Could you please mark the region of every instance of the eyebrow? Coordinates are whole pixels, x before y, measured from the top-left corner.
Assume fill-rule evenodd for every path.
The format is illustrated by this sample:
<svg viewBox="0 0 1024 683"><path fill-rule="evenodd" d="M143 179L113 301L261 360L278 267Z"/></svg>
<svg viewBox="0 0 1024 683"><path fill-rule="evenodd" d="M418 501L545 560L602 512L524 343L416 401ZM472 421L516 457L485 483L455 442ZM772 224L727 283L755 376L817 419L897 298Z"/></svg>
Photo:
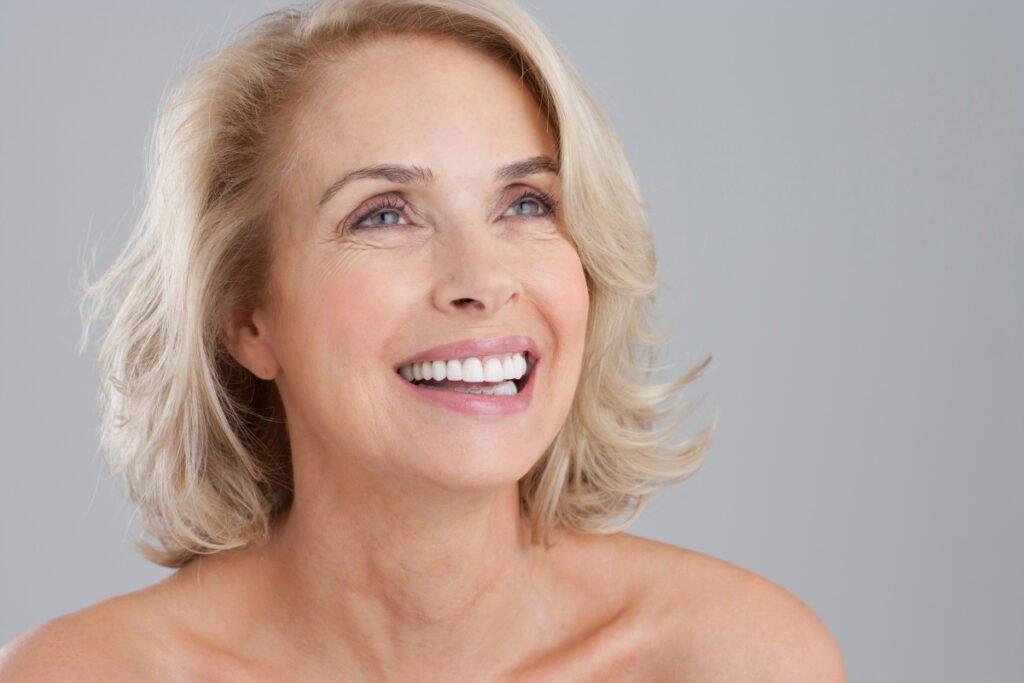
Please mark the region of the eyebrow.
<svg viewBox="0 0 1024 683"><path fill-rule="evenodd" d="M545 156L537 156L526 159L503 166L499 168L495 175L495 180L500 181L512 180L543 172L559 173L559 166L557 162L549 157Z"/></svg>
<svg viewBox="0 0 1024 683"><path fill-rule="evenodd" d="M383 164L352 170L326 189L318 202L317 207L321 207L342 189L347 184L356 180L367 179L382 179L399 184L429 184L434 178L432 171L418 166L407 166L388 164ZM505 165L499 168L494 176L496 181L504 181L513 180L542 172L559 173L559 164L548 156L535 156Z"/></svg>
<svg viewBox="0 0 1024 683"><path fill-rule="evenodd" d="M347 184L355 180L376 178L383 179L400 184L427 184L434 178L430 170L415 166L383 165L376 165L351 171L338 180L325 190L316 206L321 207L343 188Z"/></svg>

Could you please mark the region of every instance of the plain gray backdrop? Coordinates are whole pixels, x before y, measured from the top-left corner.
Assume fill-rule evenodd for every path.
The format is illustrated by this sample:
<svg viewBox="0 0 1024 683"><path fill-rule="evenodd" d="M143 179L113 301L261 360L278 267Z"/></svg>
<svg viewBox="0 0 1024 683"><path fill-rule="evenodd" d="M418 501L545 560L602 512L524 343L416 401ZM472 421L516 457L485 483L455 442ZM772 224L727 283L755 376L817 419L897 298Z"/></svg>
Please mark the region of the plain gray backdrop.
<svg viewBox="0 0 1024 683"><path fill-rule="evenodd" d="M1022 3L986 1L730 2L528 1L527 6L583 73L617 125L646 196L663 279L657 311L672 340L663 358L681 372L710 352L716 359L688 395L703 402L688 431L720 414L719 430L705 467L688 482L655 496L632 532L708 553L755 571L795 593L823 619L839 642L851 681L1012 681L1024 670L1024 359L1024 48ZM2 450L0 466L0 642L61 613L146 585L166 574L133 552L132 511L109 481L97 451L95 347L79 356L76 280L92 246L100 269L120 250L141 204L144 150L167 80L246 21L281 4L267 1L78 2L0 4L0 157Z"/></svg>

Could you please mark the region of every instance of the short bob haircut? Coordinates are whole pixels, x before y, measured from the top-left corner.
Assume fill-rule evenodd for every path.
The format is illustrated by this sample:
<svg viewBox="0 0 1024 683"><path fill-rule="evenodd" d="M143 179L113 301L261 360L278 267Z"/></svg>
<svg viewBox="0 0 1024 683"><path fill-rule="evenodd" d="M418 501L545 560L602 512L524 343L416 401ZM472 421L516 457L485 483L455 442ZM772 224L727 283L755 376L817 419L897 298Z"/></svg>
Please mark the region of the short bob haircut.
<svg viewBox="0 0 1024 683"><path fill-rule="evenodd" d="M238 305L250 305L266 293L269 259L267 212L289 166L288 150L275 149L270 136L283 128L317 69L376 36L408 34L448 37L477 48L512 68L546 114L559 156L564 221L583 264L591 299L581 378L569 414L557 436L519 483L521 510L528 518L533 542L551 546L556 526L594 533L618 531L634 521L652 491L687 478L701 466L718 420L678 444L667 441L693 408L683 401L682 389L710 363L710 355L683 376L666 383L652 382L656 353L665 341L651 319L657 279L655 256L639 189L619 140L580 77L526 13L509 0L325 0L267 14L189 70L170 92L155 127L145 208L128 244L111 268L84 289L85 339L96 322L106 327L99 351L102 420L101 449L114 477L124 477L145 529L139 548L152 562L180 567L196 556L266 541L273 518L292 502L291 455L283 405L274 383L256 378L233 359L221 341L221 320Z"/></svg>

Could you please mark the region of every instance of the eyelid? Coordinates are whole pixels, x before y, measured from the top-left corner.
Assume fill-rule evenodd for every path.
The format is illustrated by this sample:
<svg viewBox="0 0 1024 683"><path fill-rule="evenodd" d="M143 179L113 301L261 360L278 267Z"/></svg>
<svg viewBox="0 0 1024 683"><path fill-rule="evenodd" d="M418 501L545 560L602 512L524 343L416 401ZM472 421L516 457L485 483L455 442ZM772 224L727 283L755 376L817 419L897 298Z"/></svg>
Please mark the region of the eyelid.
<svg viewBox="0 0 1024 683"><path fill-rule="evenodd" d="M540 215L528 216L516 216L516 217L539 218L552 217L556 215L559 202L551 194L529 186L521 185L513 187L516 189L516 196L508 206L510 208L526 199L530 199L540 204L544 208L544 213Z"/></svg>
<svg viewBox="0 0 1024 683"><path fill-rule="evenodd" d="M550 194L528 185L513 185L506 189L514 191L515 196L498 217L525 218L548 218L556 216L559 202ZM363 222L384 211L392 211L404 215L409 206L408 200L397 190L372 197L362 204L345 219L340 226L342 231L349 231L355 229L374 229L396 227L408 224L388 224L376 226L362 226ZM526 199L534 200L543 207L545 213L538 215L525 215L505 216L508 209Z"/></svg>
<svg viewBox="0 0 1024 683"><path fill-rule="evenodd" d="M400 192L393 191L372 197L363 203L344 220L341 225L342 231L347 231L361 227L371 229L370 226L360 226L362 222L383 211L392 211L403 215L410 204ZM387 226L374 226L378 227L389 227Z"/></svg>

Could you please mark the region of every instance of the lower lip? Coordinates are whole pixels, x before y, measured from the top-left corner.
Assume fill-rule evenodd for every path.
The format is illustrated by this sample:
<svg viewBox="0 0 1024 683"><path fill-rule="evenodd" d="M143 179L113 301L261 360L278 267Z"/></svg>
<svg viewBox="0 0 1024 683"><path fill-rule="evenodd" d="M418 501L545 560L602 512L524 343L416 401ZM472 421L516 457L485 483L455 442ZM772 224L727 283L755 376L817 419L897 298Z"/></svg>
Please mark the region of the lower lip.
<svg viewBox="0 0 1024 683"><path fill-rule="evenodd" d="M509 396L491 396L436 389L428 389L405 380L398 372L394 373L396 379L422 399L456 412L472 415L502 415L513 414L525 411L529 405L533 392L534 378L537 368L536 364L528 375L526 384L519 393Z"/></svg>

